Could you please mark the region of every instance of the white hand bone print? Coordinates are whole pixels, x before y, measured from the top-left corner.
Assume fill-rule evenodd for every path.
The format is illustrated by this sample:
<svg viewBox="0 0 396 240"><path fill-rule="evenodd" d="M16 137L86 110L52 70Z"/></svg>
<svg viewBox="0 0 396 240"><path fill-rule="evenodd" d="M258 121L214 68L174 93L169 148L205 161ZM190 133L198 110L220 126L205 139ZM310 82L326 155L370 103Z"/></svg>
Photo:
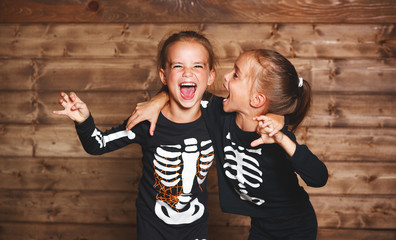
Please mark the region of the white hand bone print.
<svg viewBox="0 0 396 240"><path fill-rule="evenodd" d="M263 181L262 178L262 172L259 168L259 162L255 159L254 155L261 155L261 149L248 149L237 145L231 141L230 133L228 133L225 139L229 140L224 148L225 158L225 162L223 166L226 176L231 179L238 181L238 189L235 189L242 199L252 202L258 205L262 205L266 200L250 196L246 188L246 186L253 188L258 188Z"/></svg>
<svg viewBox="0 0 396 240"><path fill-rule="evenodd" d="M155 209L157 216L165 222L169 224L183 224L193 222L201 217L204 212L204 205L196 199L192 199L191 191L193 186L195 177L200 185L205 179L209 169L212 164L214 158L212 145L210 140L201 142L199 149L197 139L193 138L184 139L184 145L162 145L156 149L153 162L156 174L159 179L161 184L167 188L176 188L176 192L171 192L178 200L170 200L175 203L173 209L165 199L157 199ZM181 188L178 187L181 181Z"/></svg>

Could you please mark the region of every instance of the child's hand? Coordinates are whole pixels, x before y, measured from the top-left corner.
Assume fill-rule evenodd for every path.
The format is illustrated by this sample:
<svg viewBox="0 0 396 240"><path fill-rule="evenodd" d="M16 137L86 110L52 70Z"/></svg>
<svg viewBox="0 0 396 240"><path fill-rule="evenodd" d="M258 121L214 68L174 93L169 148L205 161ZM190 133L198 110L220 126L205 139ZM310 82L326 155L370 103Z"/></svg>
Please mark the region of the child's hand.
<svg viewBox="0 0 396 240"><path fill-rule="evenodd" d="M279 124L274 124L274 121L269 118L269 117L262 115L263 116L255 117L254 120L258 121L258 125L256 131L257 133L261 135L260 138L256 139L251 144L252 148L261 144L266 144L279 143L282 141L283 137L283 133L279 131ZM278 128L275 128L275 126L278 126Z"/></svg>
<svg viewBox="0 0 396 240"><path fill-rule="evenodd" d="M71 92L69 97L66 93L62 92L60 94L61 97L58 102L63 108L64 106L64 110L54 111L53 112L54 114L67 116L74 121L81 123L85 121L89 116L89 112L88 108L85 103L80 100L74 92Z"/></svg>
<svg viewBox="0 0 396 240"><path fill-rule="evenodd" d="M131 116L128 120L126 127L126 131L131 129L137 124L143 121L147 120L151 123L150 125L150 129L149 131L151 136L153 136L159 114L161 110L166 104L169 100L168 94L164 92L162 92L157 95L153 97L150 101L139 103L137 105L134 111Z"/></svg>
<svg viewBox="0 0 396 240"><path fill-rule="evenodd" d="M284 126L285 120L284 122L284 117L285 116L276 114L270 113L265 114L267 115L255 117L252 119L259 121L261 121L262 120L264 116L270 120L272 120L273 128L273 130L270 134L269 132L269 136L273 136L279 132Z"/></svg>

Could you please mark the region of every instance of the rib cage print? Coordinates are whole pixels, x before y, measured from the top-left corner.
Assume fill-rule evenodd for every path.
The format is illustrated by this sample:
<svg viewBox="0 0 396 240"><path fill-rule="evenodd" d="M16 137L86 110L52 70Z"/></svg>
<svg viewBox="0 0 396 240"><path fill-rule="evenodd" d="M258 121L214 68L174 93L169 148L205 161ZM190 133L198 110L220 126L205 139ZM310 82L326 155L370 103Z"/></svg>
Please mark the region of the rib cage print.
<svg viewBox="0 0 396 240"><path fill-rule="evenodd" d="M184 224L193 222L201 217L204 212L204 205L194 198L191 191L196 180L199 186L203 183L207 176L208 171L213 162L214 156L213 146L211 140L199 142L194 138L189 138L184 140L184 144L178 145L162 145L156 148L153 162L155 183L154 187L157 191L155 211L156 215L165 222L169 224Z"/></svg>
<svg viewBox="0 0 396 240"><path fill-rule="evenodd" d="M261 149L251 149L245 148L241 146L237 146L236 143L232 142L230 133L228 132L224 149L225 157L225 162L223 166L227 178L238 182L236 190L242 200L246 200L256 204L257 205L262 205L265 201L265 200L249 195L247 187L254 188L258 188L263 181L262 178L262 172L259 168L259 162L257 161L255 156L261 155Z"/></svg>

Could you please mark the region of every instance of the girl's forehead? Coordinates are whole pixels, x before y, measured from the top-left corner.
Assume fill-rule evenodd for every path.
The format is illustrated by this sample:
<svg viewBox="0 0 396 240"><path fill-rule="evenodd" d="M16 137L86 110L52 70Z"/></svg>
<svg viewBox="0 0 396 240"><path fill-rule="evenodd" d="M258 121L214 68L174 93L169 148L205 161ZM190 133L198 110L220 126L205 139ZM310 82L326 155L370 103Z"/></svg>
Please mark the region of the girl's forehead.
<svg viewBox="0 0 396 240"><path fill-rule="evenodd" d="M240 55L235 63L235 67L239 68L237 69L245 70L245 71L250 69L254 64L254 58L249 54L248 54L245 53Z"/></svg>
<svg viewBox="0 0 396 240"><path fill-rule="evenodd" d="M171 59L178 58L183 59L194 58L199 59L206 62L209 60L209 54L205 47L201 44L199 42L193 41L179 41L174 43L170 46L169 47L167 55L168 55L168 60Z"/></svg>

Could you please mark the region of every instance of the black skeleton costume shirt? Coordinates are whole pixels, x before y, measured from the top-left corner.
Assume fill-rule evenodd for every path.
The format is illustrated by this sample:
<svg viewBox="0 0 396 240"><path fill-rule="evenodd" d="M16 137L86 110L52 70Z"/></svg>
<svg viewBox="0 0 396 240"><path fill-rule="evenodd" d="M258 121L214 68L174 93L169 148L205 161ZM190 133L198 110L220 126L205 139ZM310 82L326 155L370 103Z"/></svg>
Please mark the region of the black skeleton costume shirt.
<svg viewBox="0 0 396 240"><path fill-rule="evenodd" d="M212 96L208 106L203 113L204 118L215 147L218 175L220 202L221 208L225 212L244 215L253 217L290 216L300 214L308 208L312 208L307 192L299 185L296 173L306 182L308 186L319 187L326 183L328 175L326 166L304 145L297 145L296 152L290 158L279 144L265 144L254 147L249 146L252 141L260 137L256 132L245 132L238 127L235 121L236 113L224 113L222 102L223 98ZM295 135L285 128L281 131L296 143Z"/></svg>
<svg viewBox="0 0 396 240"><path fill-rule="evenodd" d="M158 120L154 136L149 135L150 124L146 121L139 124L129 131L125 131L127 120L117 127L103 132L96 128L92 115L83 123L75 125L78 135L84 148L89 154L98 155L116 150L132 143L140 143L143 154L143 171L139 186L139 193L136 203L137 209L143 208L145 216L152 221L158 218L167 225L178 226L189 224L205 224L207 220L207 212L206 205L208 195L206 189L206 177L214 159L214 153L212 143L202 117L195 121L188 123L175 123L168 120L161 114ZM148 212L151 216L146 216Z"/></svg>

